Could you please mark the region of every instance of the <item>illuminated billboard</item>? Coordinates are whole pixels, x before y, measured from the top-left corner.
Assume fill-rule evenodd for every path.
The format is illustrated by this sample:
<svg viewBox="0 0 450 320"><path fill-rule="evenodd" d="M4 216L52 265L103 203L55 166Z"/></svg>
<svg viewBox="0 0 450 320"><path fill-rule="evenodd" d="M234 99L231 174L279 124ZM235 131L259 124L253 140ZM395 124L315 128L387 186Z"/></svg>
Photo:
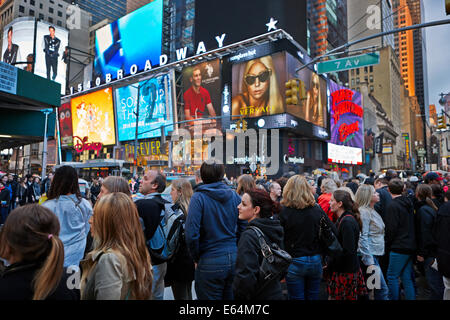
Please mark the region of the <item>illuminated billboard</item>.
<svg viewBox="0 0 450 320"><path fill-rule="evenodd" d="M35 20L28 17L25 17L16 19L11 23L5 26L3 33L3 42L2 46L3 50L1 54L2 61L31 72L35 44L36 60L34 72L37 75L57 82L61 84L61 93L65 93L66 79L66 65L63 59L63 55L68 42L68 31L63 28L49 24L43 21L38 21L36 31L36 42L34 42L35 30Z"/></svg>
<svg viewBox="0 0 450 320"><path fill-rule="evenodd" d="M116 143L115 134L112 88L106 88L108 89L101 90L71 99L72 120L73 128L74 143L87 137L89 143L100 143L104 145L112 145Z"/></svg>
<svg viewBox="0 0 450 320"><path fill-rule="evenodd" d="M358 165L362 165L362 160L363 156L362 153L362 149L358 148L350 147L328 143L328 161L332 163L349 164Z"/></svg>
<svg viewBox="0 0 450 320"><path fill-rule="evenodd" d="M59 124L61 140L61 147L69 147L73 145L73 138L72 121L72 117L71 104L69 103L64 103L66 104L62 104L60 108L58 108L59 115Z"/></svg>
<svg viewBox="0 0 450 320"><path fill-rule="evenodd" d="M158 137L161 135L161 131L151 129L157 129L163 126L173 124L172 80L169 74L165 74L156 78L116 89L115 93L116 101L116 113L118 129L118 137L119 141L135 140L136 128L136 117L135 113L137 106L138 86L140 87L138 137L138 139ZM168 126L164 128L166 135L173 130L173 126Z"/></svg>
<svg viewBox="0 0 450 320"><path fill-rule="evenodd" d="M178 121L200 119L205 119L207 120L186 123L182 126L186 127L201 122L203 129L211 128L215 128L220 124L220 120L208 120L207 118L221 116L221 80L220 63L219 58L215 60L204 62L191 67L188 67L183 70L183 100L184 104L179 113L181 117Z"/></svg>
<svg viewBox="0 0 450 320"><path fill-rule="evenodd" d="M117 71L124 70L123 76L145 70L150 66L160 65L160 61L162 38L163 0L156 0L100 29L95 32L95 56L94 67L95 77L100 77L104 78L106 74L110 74L112 79L117 78Z"/></svg>

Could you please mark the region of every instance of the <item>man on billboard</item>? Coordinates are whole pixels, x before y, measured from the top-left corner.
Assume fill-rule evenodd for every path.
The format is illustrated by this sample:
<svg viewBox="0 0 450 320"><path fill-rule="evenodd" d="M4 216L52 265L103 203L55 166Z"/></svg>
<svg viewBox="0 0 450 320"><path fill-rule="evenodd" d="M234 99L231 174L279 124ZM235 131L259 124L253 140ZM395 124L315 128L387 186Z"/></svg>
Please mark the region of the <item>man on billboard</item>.
<svg viewBox="0 0 450 320"><path fill-rule="evenodd" d="M184 109L185 111L185 120L201 119L205 117L205 105L211 118L216 116L216 115L211 99L210 94L207 89L201 86L202 82L202 76L201 71L199 67L194 67L192 74L190 78L191 87L187 90L185 92L183 96L185 105ZM213 124L216 120L212 120Z"/></svg>
<svg viewBox="0 0 450 320"><path fill-rule="evenodd" d="M15 44L12 43L13 27L11 26L8 30L8 46L3 55L3 62L13 65L16 63L18 56L19 58L19 62L20 60L19 46Z"/></svg>
<svg viewBox="0 0 450 320"><path fill-rule="evenodd" d="M50 70L53 69L53 74L52 78L53 82L56 78L57 74L58 58L60 45L62 41L55 36L55 29L52 25L49 28L49 35L45 35L43 41L44 41L43 45L45 54L46 67L47 73L47 79L50 79Z"/></svg>

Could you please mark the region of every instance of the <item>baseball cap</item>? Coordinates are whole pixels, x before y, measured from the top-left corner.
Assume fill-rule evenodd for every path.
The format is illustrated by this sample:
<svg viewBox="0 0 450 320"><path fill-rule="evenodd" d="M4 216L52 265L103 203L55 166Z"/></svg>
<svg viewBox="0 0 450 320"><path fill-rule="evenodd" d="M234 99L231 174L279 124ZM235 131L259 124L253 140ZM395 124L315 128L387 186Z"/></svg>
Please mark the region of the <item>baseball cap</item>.
<svg viewBox="0 0 450 320"><path fill-rule="evenodd" d="M436 172L430 172L426 174L425 179L426 180L430 181L431 180L435 180L439 181L443 180L443 178L439 176Z"/></svg>

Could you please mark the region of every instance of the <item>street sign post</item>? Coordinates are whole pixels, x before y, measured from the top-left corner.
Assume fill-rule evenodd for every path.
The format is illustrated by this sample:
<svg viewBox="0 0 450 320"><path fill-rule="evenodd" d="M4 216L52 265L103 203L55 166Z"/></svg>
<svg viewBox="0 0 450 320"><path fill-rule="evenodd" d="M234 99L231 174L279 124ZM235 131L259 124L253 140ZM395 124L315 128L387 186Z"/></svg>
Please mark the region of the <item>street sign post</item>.
<svg viewBox="0 0 450 320"><path fill-rule="evenodd" d="M317 66L318 68L318 73L320 74L332 72L336 72L348 70L361 67L379 64L380 60L380 56L379 51L375 52L359 55L338 59L325 61L323 62L319 62Z"/></svg>

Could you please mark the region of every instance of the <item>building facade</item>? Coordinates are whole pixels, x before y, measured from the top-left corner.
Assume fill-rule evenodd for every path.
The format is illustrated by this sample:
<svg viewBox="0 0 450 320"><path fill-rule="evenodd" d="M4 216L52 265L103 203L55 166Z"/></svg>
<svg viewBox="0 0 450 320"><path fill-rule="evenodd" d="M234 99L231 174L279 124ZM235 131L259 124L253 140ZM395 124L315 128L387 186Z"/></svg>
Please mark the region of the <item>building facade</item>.
<svg viewBox="0 0 450 320"><path fill-rule="evenodd" d="M118 19L127 14L127 0L66 0L67 2L72 3L78 6L82 9L92 14L92 26L107 18L113 21Z"/></svg>

